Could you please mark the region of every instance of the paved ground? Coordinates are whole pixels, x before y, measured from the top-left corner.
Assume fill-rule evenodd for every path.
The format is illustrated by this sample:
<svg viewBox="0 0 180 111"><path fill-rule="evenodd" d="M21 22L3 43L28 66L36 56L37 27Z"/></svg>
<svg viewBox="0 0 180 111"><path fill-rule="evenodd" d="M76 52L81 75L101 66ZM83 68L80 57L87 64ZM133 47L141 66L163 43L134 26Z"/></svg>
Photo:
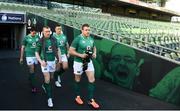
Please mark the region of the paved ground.
<svg viewBox="0 0 180 111"><path fill-rule="evenodd" d="M18 63L18 59L14 56L12 54L12 58L7 52L8 57L6 54L2 55L6 57L0 57L0 75L1 73L0 82L0 109L49 109L47 106L46 97L43 92L41 88L41 85L43 81L42 74L40 71L40 67L37 68L38 87L40 88L40 92L36 94L32 94L28 86L28 76L27 69L26 65L19 65ZM180 109L180 108L171 104L165 103L144 95L139 94L122 88L118 86L106 82L101 80L97 80L96 83L96 90L95 95L97 100L100 104L101 105L101 109L124 109L122 110L129 109ZM85 104L83 106L79 106L74 102L73 83L73 79L72 68L71 68L63 75L62 82L63 80L62 88L56 88L53 83L54 107L53 109L86 109L90 110L92 108ZM86 86L87 82L85 81L87 80L86 76L84 76L82 82L82 91L83 99L86 100L86 93L87 95Z"/></svg>

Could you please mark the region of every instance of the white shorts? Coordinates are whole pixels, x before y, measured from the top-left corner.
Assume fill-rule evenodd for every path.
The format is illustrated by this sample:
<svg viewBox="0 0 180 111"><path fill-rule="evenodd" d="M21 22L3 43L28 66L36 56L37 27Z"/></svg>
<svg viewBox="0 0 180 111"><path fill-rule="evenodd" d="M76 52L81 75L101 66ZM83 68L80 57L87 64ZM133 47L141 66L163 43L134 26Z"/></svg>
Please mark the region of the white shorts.
<svg viewBox="0 0 180 111"><path fill-rule="evenodd" d="M74 61L73 67L74 71L74 74L79 75L81 75L83 72L83 63ZM94 71L94 64L93 66L92 59L88 64L87 70L85 71Z"/></svg>
<svg viewBox="0 0 180 111"><path fill-rule="evenodd" d="M62 54L64 55L61 55L61 61L64 62L68 62L68 60L66 54ZM57 58L54 59L57 60Z"/></svg>
<svg viewBox="0 0 180 111"><path fill-rule="evenodd" d="M55 72L56 66L55 61L47 61L46 64L47 62L47 66L45 67L41 66L41 68L42 72L46 72L44 73L49 72Z"/></svg>
<svg viewBox="0 0 180 111"><path fill-rule="evenodd" d="M64 55L61 55L61 58L62 62L68 62L68 60L66 54L62 54Z"/></svg>
<svg viewBox="0 0 180 111"><path fill-rule="evenodd" d="M38 64L38 62L36 58L37 57L26 57L26 59L27 65L31 65Z"/></svg>

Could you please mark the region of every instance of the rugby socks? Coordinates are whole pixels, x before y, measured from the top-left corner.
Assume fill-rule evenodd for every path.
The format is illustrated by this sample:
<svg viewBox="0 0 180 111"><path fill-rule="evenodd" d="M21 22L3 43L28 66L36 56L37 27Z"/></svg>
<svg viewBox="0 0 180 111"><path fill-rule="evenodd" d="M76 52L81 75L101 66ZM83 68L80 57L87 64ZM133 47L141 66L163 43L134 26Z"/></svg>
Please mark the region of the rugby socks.
<svg viewBox="0 0 180 111"><path fill-rule="evenodd" d="M76 82L75 80L74 84L74 88L76 96L79 96L80 94L80 82Z"/></svg>
<svg viewBox="0 0 180 111"><path fill-rule="evenodd" d="M45 83L43 84L46 91L47 96L48 98L52 98L52 89L50 83Z"/></svg>
<svg viewBox="0 0 180 111"><path fill-rule="evenodd" d="M61 67L59 71L55 71L54 76L55 81L58 81L58 76L60 76L61 78L62 74L66 71L62 68Z"/></svg>
<svg viewBox="0 0 180 111"><path fill-rule="evenodd" d="M29 75L29 79L31 87L34 88L35 88L36 84L35 73L30 73Z"/></svg>
<svg viewBox="0 0 180 111"><path fill-rule="evenodd" d="M95 83L94 82L92 83L89 82L88 85L88 97L89 101L91 99L93 99L95 87Z"/></svg>
<svg viewBox="0 0 180 111"><path fill-rule="evenodd" d="M60 68L59 75L62 76L62 74L66 71L62 68Z"/></svg>
<svg viewBox="0 0 180 111"><path fill-rule="evenodd" d="M59 71L55 71L54 73L54 77L55 81L58 81L58 77Z"/></svg>

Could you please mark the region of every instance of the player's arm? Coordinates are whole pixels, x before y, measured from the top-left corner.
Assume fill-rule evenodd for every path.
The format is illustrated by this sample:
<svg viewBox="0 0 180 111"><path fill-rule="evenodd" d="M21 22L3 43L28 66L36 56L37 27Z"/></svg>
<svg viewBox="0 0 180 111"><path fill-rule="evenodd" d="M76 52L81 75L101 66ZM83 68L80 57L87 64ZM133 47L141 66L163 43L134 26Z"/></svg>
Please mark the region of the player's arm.
<svg viewBox="0 0 180 111"><path fill-rule="evenodd" d="M40 54L41 53L39 53L42 48L42 47L38 41L35 53L35 55L37 59L41 65L41 66L45 67L46 66L46 62L45 61L41 59Z"/></svg>
<svg viewBox="0 0 180 111"><path fill-rule="evenodd" d="M38 52L35 52L35 55L38 61L41 63L42 61Z"/></svg>
<svg viewBox="0 0 180 111"><path fill-rule="evenodd" d="M94 45L93 50L93 56L92 54L93 58L96 58L96 47Z"/></svg>
<svg viewBox="0 0 180 111"><path fill-rule="evenodd" d="M79 38L77 36L73 41L69 49L69 53L70 55L82 58L86 58L87 56L87 54L81 54L76 51L77 48L79 43Z"/></svg>
<svg viewBox="0 0 180 111"><path fill-rule="evenodd" d="M19 61L21 65L23 62L24 52L25 46L23 45L21 46L20 57L20 61Z"/></svg>
<svg viewBox="0 0 180 111"><path fill-rule="evenodd" d="M84 56L86 55L78 53L74 47L70 47L69 49L69 53L70 55L82 58L86 58Z"/></svg>
<svg viewBox="0 0 180 111"><path fill-rule="evenodd" d="M58 49L58 53L59 61L57 62L62 63L61 56L61 51L59 47Z"/></svg>
<svg viewBox="0 0 180 111"><path fill-rule="evenodd" d="M21 65L23 62L23 60L25 47L27 43L26 41L26 37L24 37L22 43L20 53L20 61L19 61Z"/></svg>
<svg viewBox="0 0 180 111"><path fill-rule="evenodd" d="M46 67L47 64L46 63L43 59L42 61L38 52L35 52L35 55L37 59L41 65L41 66Z"/></svg>
<svg viewBox="0 0 180 111"><path fill-rule="evenodd" d="M59 60L59 61L56 62L62 63L61 56L61 50L58 46L60 45L59 41L58 43L56 38L56 44L55 44L57 49L57 53Z"/></svg>
<svg viewBox="0 0 180 111"><path fill-rule="evenodd" d="M69 43L67 41L66 45L66 49L69 50Z"/></svg>
<svg viewBox="0 0 180 111"><path fill-rule="evenodd" d="M67 41L66 46L66 48L68 52L67 57L69 57L70 56L69 51L69 43Z"/></svg>

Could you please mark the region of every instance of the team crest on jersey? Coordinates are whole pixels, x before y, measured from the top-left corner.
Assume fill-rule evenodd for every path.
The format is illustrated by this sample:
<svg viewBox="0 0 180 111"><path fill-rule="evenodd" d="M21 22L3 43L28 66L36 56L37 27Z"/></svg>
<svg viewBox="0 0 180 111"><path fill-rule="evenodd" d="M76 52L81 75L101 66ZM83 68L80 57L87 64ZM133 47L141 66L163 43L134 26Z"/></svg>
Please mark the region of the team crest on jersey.
<svg viewBox="0 0 180 111"><path fill-rule="evenodd" d="M64 41L60 41L60 42L61 47L64 43Z"/></svg>
<svg viewBox="0 0 180 111"><path fill-rule="evenodd" d="M32 45L34 47L36 47L36 42L33 42Z"/></svg>

